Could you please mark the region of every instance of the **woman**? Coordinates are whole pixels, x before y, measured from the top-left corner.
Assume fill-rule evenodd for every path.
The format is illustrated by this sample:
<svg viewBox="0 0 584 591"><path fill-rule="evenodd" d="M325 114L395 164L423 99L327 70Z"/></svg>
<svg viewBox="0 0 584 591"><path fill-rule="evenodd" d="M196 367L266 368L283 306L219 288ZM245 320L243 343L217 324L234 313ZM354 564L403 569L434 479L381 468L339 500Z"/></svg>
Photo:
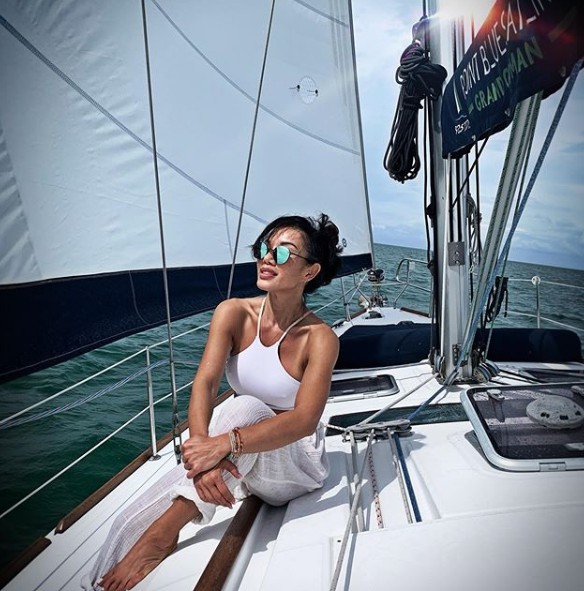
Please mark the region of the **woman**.
<svg viewBox="0 0 584 591"><path fill-rule="evenodd" d="M252 493L273 505L281 505L302 494L321 487L328 473L324 444L323 426L319 422L329 392L331 376L338 353L338 339L331 329L306 308L304 295L331 281L340 266L338 228L322 213L318 220L296 216L284 216L270 223L259 236L252 249L257 262L257 286L267 293L266 297L225 300L216 309L211 322L208 341L193 384L188 416L190 437L182 446L183 465L179 465L121 513L114 523L90 576L86 578L86 588L102 588L106 591L119 591L132 588L158 565L176 546L179 530L189 522L208 523L218 505L231 507L236 500ZM237 395L222 405L212 423L213 404L224 372Z"/></svg>

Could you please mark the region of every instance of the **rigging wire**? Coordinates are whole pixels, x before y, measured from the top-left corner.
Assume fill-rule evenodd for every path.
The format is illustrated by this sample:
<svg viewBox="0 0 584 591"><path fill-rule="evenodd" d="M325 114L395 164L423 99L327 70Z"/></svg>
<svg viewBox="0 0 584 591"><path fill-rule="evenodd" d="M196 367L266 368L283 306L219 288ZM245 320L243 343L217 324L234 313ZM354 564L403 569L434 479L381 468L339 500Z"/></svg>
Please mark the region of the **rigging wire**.
<svg viewBox="0 0 584 591"><path fill-rule="evenodd" d="M508 279L504 274L505 265L503 271L503 275L498 275L496 276L494 285L489 294L484 314L485 318L485 323L491 323L491 327L489 335L489 344L495 320L499 314L504 299L505 303L505 311L504 316L507 317L508 305ZM488 343L485 352L485 358L488 353Z"/></svg>
<svg viewBox="0 0 584 591"><path fill-rule="evenodd" d="M488 139L487 137L479 149L476 141L474 145L474 155L475 153L473 164L469 170L468 175L472 174L471 173L476 164L475 181L476 209L477 214L476 229L476 243L477 247L476 254L476 263L480 264L482 252L481 231L481 209L480 186L480 181L479 158ZM472 270L474 265L470 264L470 278L471 300L474 296ZM474 15L471 18L471 40L475 40L475 26Z"/></svg>
<svg viewBox="0 0 584 591"><path fill-rule="evenodd" d="M427 132L431 127L432 116L429 101L425 98L424 105L424 121L423 136L424 140L423 165L424 209L424 216L423 214L426 240L426 265L430 273L431 281L431 297L430 312L431 320L430 343L430 352L434 351L435 345L436 313L435 272L435 265L432 257L429 219L435 217L432 212L433 204L433 174L428 179L428 159L431 163L433 159L433 141L432 134ZM429 180L430 182L430 191L429 188Z"/></svg>
<svg viewBox="0 0 584 591"><path fill-rule="evenodd" d="M359 508L359 501L363 485L363 477L365 468L367 464L367 459L370 452L374 434L373 428L367 437L367 446L365 450L362 464L358 476L357 483L350 511L338 556L329 591L335 591L338 584L339 579L348 541L351 531L352 524Z"/></svg>
<svg viewBox="0 0 584 591"><path fill-rule="evenodd" d="M464 335L461 342L466 343L470 334L475 332L478 325L474 324L474 320L479 319L484 312L488 294L492 289L493 277L497 275L496 268L498 259L507 229L513 198L517 191L518 184L525 161L528 136L535 130L531 122L537 115L539 96L533 96L518 104L513 115L513 122L496 196L487 235L487 246L484 251L477 279L477 294L471 302Z"/></svg>
<svg viewBox="0 0 584 591"><path fill-rule="evenodd" d="M580 59L574 66L567 83L539 155L527 187L513 218L512 225L503 248L498 262L489 279L490 287L494 282L494 278L507 258L510 249L510 245L518 224L544 160L574 85L579 71L584 63L584 59ZM441 387L406 418L411 421L452 384L463 362L467 361L476 330L480 320L480 313L485 306L489 291L486 289L476 315L471 319L468 334L460 350L460 354L457 363L445 380Z"/></svg>
<svg viewBox="0 0 584 591"><path fill-rule="evenodd" d="M584 62L582 57L573 67L558 105L551 124L543 144L526 189L520 200L513 217L511 226L497 263L489 278L479 306L470 323L470 328L462 347L459 362L455 369L459 367L463 360L467 358L473 341L475 331L480 319L480 314L485 305L491 288L494 283L496 275L500 275L509 254L511 243L521 217L550 146L579 72Z"/></svg>
<svg viewBox="0 0 584 591"><path fill-rule="evenodd" d="M448 196L450 207L449 206L450 229L451 240L458 242L463 241L462 214L462 209L460 200L454 201L454 186L456 186L457 196L460 192L462 159L454 159L455 185L451 180L450 187L450 191ZM462 33L461 19L458 18L452 21L452 72L455 72L459 59L459 53L462 42L459 37ZM456 208L456 216L453 215ZM456 221L456 229L453 222Z"/></svg>
<svg viewBox="0 0 584 591"><path fill-rule="evenodd" d="M143 30L148 97L154 173L156 192L162 264L162 272L168 341L168 351L170 371L170 379L172 395L172 428L174 451L177 463L180 463L181 455L180 449L181 445L181 438L177 391L176 386L174 352L173 348L169 291L163 217L160 186L153 104L151 72L150 68L149 49L145 0L141 0Z"/></svg>
<svg viewBox="0 0 584 591"><path fill-rule="evenodd" d="M472 164L468 170L466 175L457 192L455 203L459 200L461 196L463 191L467 186L470 182L471 175L476 167L476 174L478 177L478 167L479 159L488 141L489 137L486 137L483 141L480 147L476 153L475 157ZM477 144L475 142L475 149L477 148ZM477 185L477 194L478 192L478 183Z"/></svg>
<svg viewBox="0 0 584 591"><path fill-rule="evenodd" d="M244 210L252 158L256 131L264 78L273 19L275 4L275 0L272 0L271 8L266 37L263 59L254 114L252 129L244 179L243 190L239 213L235 242L230 272L226 299L230 299L231 295L235 270L236 260L241 232L242 221Z"/></svg>
<svg viewBox="0 0 584 591"><path fill-rule="evenodd" d="M482 257L481 225L482 219L480 186L479 179L480 175L479 164L479 157L486 141L486 139L479 151L477 143L474 146L474 160L468 173L470 175L476 164L475 181L475 201L473 201L473 217L469 220L469 224L474 225L474 233L470 230L469 235L472 241L474 237L474 246L471 245L471 253L472 258L469 262L469 281L470 299L473 300L475 296L474 283L474 277L473 273L476 265L480 265Z"/></svg>
<svg viewBox="0 0 584 591"><path fill-rule="evenodd" d="M424 128L424 218L427 246L427 264L432 280L431 325L430 358L436 345L438 326L438 311L440 298L438 281L436 279L436 258L432 254L432 247L430 235L430 220L434 220L436 215L436 198L438 191L435 167L436 149L434 134L430 131L434 128L434 115L439 106L427 96L424 100L425 111ZM422 29L422 41L428 55L431 56L429 26L424 25ZM438 231L437 224L433 223L432 235L434 244L438 244ZM427 8L425 0L422 7L423 11L421 22L427 23ZM428 173L428 161L429 163L429 176Z"/></svg>
<svg viewBox="0 0 584 591"><path fill-rule="evenodd" d="M500 311L503 300L505 300L505 317L507 316L508 306L508 279L505 275L507 260L505 257L500 274L496 274L494 283L490 290L483 318L482 317L481 325L484 329L488 323L491 323L484 352L484 358L488 358L488 352L490 345L495 321ZM534 140L537 117L534 117L530 122L529 132L527 135L527 141L524 160L515 209L515 214L517 213L527 174L528 167Z"/></svg>

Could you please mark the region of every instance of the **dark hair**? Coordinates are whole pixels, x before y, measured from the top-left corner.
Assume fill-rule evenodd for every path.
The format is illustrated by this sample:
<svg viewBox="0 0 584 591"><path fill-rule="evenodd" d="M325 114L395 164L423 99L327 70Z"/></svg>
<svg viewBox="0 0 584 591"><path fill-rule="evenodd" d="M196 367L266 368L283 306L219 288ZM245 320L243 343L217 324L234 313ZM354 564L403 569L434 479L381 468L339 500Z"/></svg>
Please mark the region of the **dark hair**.
<svg viewBox="0 0 584 591"><path fill-rule="evenodd" d="M328 215L323 213L317 218L298 216L282 216L269 223L256 240L252 248L252 252L258 252L261 241L269 241L270 237L278 230L285 228L296 229L304 234L307 252L307 257L312 262L318 262L321 266L320 272L310 281L305 285L304 293L311 294L323 285L328 285L335 276L341 265L340 254L343 250L339 243L339 231L337 226L329 219Z"/></svg>

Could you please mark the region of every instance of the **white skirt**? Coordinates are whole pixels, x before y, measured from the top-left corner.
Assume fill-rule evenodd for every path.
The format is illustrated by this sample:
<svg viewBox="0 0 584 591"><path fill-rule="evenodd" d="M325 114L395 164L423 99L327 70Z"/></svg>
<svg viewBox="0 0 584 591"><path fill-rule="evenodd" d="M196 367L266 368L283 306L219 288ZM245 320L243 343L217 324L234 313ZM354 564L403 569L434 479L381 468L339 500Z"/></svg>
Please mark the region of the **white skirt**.
<svg viewBox="0 0 584 591"><path fill-rule="evenodd" d="M241 480L224 471L224 480L236 499L241 500L251 493L272 505L282 505L294 498L321 487L329 472L324 442L324 426L320 424L315 433L284 447L270 451L243 455L236 461ZM120 513L114 522L107 538L90 573L83 578L81 587L86 590L101 589L96 583L123 558L149 526L169 508L174 498L181 496L194 502L201 514L197 522L202 525L209 523L215 513L216 505L200 500L191 478L187 478L185 468L180 463ZM214 416L209 429L211 435L225 433L236 427L243 427L258 423L276 414L263 402L251 396L236 396L220 406Z"/></svg>

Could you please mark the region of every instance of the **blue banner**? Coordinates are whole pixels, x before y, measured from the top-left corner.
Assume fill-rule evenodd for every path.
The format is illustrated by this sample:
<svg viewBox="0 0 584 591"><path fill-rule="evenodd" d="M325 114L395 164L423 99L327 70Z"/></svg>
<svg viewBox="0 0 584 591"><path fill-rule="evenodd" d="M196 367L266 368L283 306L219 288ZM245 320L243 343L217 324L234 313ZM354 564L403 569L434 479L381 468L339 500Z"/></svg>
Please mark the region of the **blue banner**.
<svg viewBox="0 0 584 591"><path fill-rule="evenodd" d="M467 153L475 142L506 127L512 120L517 103L541 91L547 96L559 89L569 75L574 63L584 55L584 2L580 0L497 0L444 91L441 116L442 128L442 152L444 157L450 155L457 157Z"/></svg>

